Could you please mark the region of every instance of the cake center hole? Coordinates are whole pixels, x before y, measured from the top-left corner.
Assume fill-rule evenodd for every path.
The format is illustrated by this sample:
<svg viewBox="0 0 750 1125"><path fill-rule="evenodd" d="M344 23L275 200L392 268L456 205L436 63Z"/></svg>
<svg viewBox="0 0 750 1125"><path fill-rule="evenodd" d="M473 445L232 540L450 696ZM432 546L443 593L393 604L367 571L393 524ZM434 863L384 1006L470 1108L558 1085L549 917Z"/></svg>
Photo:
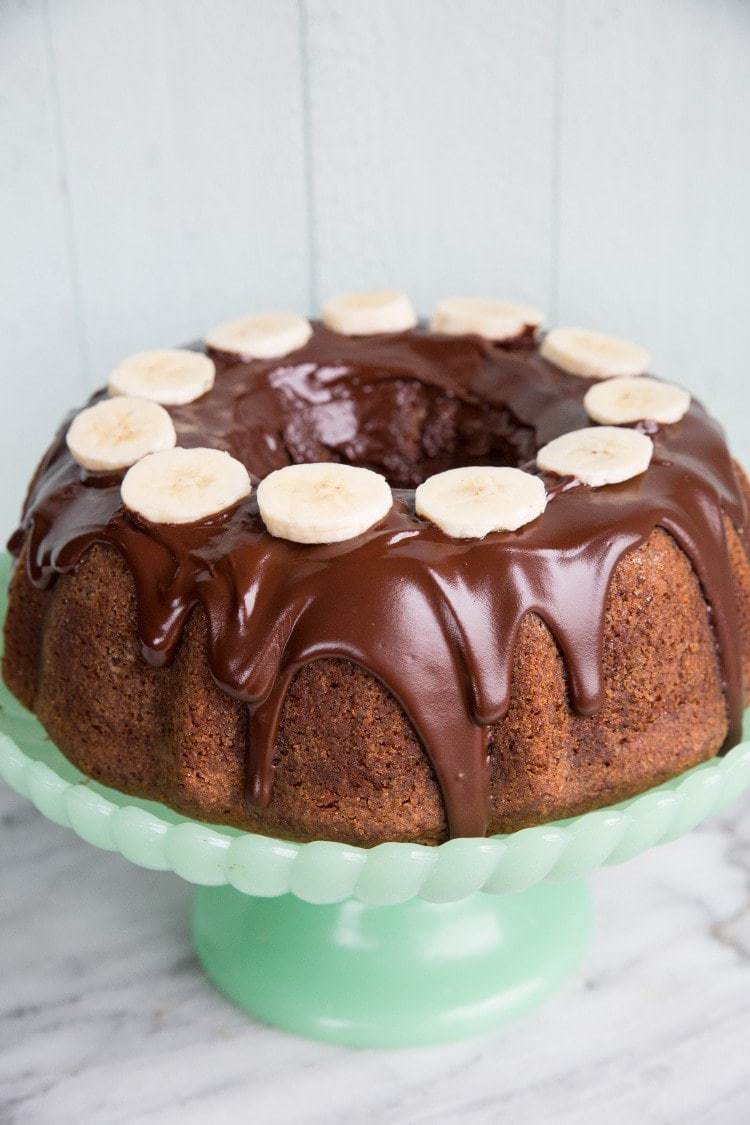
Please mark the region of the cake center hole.
<svg viewBox="0 0 750 1125"><path fill-rule="evenodd" d="M296 463L333 460L374 470L384 475L393 489L412 489L433 474L455 467L478 465L517 466L530 461L535 455L533 431L523 425L506 409L468 403L418 382L396 380L369 385L356 395L345 394L321 404L308 404L285 429L284 440L290 460Z"/></svg>

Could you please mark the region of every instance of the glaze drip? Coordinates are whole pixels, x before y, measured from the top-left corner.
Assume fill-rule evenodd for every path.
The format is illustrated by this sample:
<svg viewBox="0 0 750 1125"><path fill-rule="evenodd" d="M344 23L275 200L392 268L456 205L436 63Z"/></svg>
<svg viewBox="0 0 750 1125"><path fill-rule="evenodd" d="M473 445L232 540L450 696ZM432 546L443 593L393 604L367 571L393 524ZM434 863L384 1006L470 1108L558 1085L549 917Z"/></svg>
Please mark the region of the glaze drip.
<svg viewBox="0 0 750 1125"><path fill-rule="evenodd" d="M661 526L672 535L691 560L711 609L730 719L727 746L739 740L742 697L737 615L722 512L743 532L745 507L721 429L696 402L679 424L648 428L656 448L649 472L619 485L596 489L548 478L550 498L545 515L515 533L493 533L482 540L452 540L414 515L412 487L430 474L460 463L521 464L532 461L536 448L562 433L589 424L581 401L591 381L566 375L543 361L527 337L504 349L473 337L449 338L417 330L390 336L346 339L317 326L310 344L281 360L244 362L216 352L217 376L213 390L194 403L170 409L180 444L222 447L244 462L256 481L274 469L299 460L341 460L383 471L395 487L393 509L382 522L354 540L323 546L297 545L267 535L253 497L211 521L178 527L148 525L122 510L119 478L85 474L64 448L65 423L33 482L21 528L10 544L17 554L28 541L28 577L40 587L75 568L91 544L110 545L124 557L135 579L142 656L154 666L172 661L191 611L200 604L208 622L208 663L219 686L248 706L247 795L251 802L266 806L272 795L276 733L288 685L299 667L321 657L351 659L380 679L400 702L425 747L441 789L452 836L483 835L488 819L490 727L509 706L514 643L525 614L536 613L547 625L565 662L571 706L584 715L601 708L603 624L610 581L620 558Z"/></svg>

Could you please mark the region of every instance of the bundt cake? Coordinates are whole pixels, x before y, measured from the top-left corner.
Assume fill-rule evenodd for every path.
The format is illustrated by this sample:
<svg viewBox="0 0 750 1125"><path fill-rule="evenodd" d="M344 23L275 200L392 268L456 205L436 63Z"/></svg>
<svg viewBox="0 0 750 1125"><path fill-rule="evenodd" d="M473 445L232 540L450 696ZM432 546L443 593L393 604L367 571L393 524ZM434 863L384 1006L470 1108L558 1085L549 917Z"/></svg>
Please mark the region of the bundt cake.
<svg viewBox="0 0 750 1125"><path fill-rule="evenodd" d="M137 354L119 365L83 411L65 421L33 479L11 550L16 556L5 628L4 679L66 756L88 776L130 794L156 799L197 818L297 840L328 839L369 846L389 840L437 844L448 837L503 832L601 807L664 781L736 743L750 670L750 568L746 530L748 482L731 459L720 427L683 389L648 376L649 354L633 343L576 328L541 330L541 316L525 306L472 299L444 300L428 326L418 322L407 296L391 292L338 297L324 306L321 323L288 314L249 317L219 327L199 346Z"/></svg>

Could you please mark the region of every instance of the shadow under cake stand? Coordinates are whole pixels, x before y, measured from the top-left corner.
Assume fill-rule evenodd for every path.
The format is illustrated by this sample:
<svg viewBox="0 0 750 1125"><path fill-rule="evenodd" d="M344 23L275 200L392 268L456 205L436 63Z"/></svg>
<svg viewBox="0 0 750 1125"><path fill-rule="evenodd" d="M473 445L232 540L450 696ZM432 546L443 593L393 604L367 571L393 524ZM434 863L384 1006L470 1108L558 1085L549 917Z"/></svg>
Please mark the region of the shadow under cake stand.
<svg viewBox="0 0 750 1125"><path fill-rule="evenodd" d="M591 904L584 877L595 867L623 862L658 844L676 839L731 802L750 785L750 741L630 801L564 821L485 839L455 839L436 848L391 842L368 850L324 841L300 844L197 822L156 803L131 798L87 779L51 744L37 720L0 683L0 776L47 818L76 832L87 844L117 852L140 867L171 871L197 886L192 916L196 951L209 977L226 995L257 1018L298 1034L335 1043L363 1046L405 1046L458 1040L494 1030L538 1004L573 972L585 952L591 925ZM4 611L7 562L0 576Z"/></svg>

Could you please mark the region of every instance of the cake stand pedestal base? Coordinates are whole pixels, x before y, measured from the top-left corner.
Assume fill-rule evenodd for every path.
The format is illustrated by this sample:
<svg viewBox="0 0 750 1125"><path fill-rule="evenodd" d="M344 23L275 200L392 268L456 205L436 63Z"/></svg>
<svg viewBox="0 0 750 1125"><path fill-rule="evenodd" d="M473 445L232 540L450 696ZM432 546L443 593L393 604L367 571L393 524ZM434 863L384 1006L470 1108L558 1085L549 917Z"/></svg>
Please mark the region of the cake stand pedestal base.
<svg viewBox="0 0 750 1125"><path fill-rule="evenodd" d="M480 893L457 903L433 904L416 898L400 905L372 907L351 899L332 905L312 905L289 894L274 898L251 898L228 887L202 887L196 891L193 920L196 949L209 977L231 999L260 1020L301 1035L338 1044L391 1047L430 1044L472 1037L499 1027L528 1011L556 989L577 965L585 950L591 923L590 895L582 879L576 882L539 884L523 892L499 896Z"/></svg>

